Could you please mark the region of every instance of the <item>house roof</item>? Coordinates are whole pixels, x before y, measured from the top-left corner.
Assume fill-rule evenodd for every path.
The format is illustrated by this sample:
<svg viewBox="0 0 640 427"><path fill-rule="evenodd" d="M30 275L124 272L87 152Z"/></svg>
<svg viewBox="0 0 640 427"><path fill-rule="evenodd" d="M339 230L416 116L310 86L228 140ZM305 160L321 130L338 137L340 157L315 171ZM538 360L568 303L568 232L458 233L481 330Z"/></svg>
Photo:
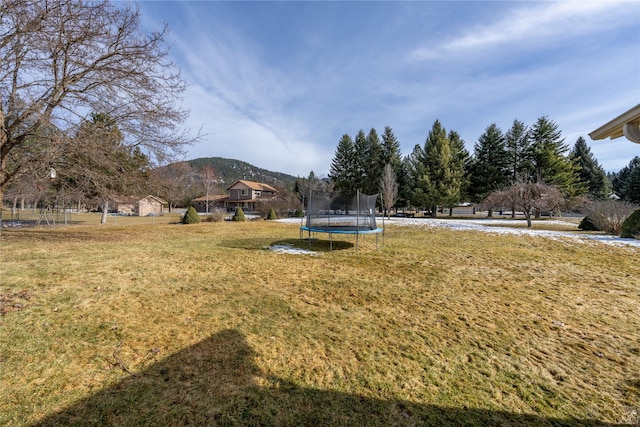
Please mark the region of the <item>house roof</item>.
<svg viewBox="0 0 640 427"><path fill-rule="evenodd" d="M640 144L640 104L639 104L625 112L606 123L590 133L589 136L594 140L598 140L608 138L615 139L624 136L631 141Z"/></svg>
<svg viewBox="0 0 640 427"><path fill-rule="evenodd" d="M229 198L229 196L224 194L220 195L211 195L207 197L207 196L200 197L198 198L192 199L192 201L201 201L206 202L208 198L209 203L210 202L221 201Z"/></svg>
<svg viewBox="0 0 640 427"><path fill-rule="evenodd" d="M149 195L137 201L139 202L146 199L151 199L163 205L168 205L168 202L156 196L150 195Z"/></svg>
<svg viewBox="0 0 640 427"><path fill-rule="evenodd" d="M238 180L235 182L229 187L226 189L228 190L232 188L237 184L239 183L253 190L265 190L274 192L278 191L273 187L268 184L251 181L243 180Z"/></svg>

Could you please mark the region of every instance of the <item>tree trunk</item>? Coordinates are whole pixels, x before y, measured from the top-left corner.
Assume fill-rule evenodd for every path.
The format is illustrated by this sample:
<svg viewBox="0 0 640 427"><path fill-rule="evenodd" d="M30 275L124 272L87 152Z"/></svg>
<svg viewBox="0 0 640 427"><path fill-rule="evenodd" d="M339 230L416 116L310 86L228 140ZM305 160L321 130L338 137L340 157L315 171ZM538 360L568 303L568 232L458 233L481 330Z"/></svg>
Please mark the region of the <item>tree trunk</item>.
<svg viewBox="0 0 640 427"><path fill-rule="evenodd" d="M488 212L487 217L489 218L493 217L493 211L492 209L488 209Z"/></svg>
<svg viewBox="0 0 640 427"><path fill-rule="evenodd" d="M105 200L103 204L103 210L101 218L100 224L104 224L107 222L108 210L108 201Z"/></svg>
<svg viewBox="0 0 640 427"><path fill-rule="evenodd" d="M531 214L530 210L529 212L525 212L525 216L527 221L527 227L530 228L532 227Z"/></svg>

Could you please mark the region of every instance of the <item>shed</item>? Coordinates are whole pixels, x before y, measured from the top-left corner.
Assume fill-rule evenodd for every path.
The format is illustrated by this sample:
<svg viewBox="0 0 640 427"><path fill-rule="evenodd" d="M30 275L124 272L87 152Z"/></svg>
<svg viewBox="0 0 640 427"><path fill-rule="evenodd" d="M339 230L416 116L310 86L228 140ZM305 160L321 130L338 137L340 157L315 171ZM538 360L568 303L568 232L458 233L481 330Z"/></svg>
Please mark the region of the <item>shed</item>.
<svg viewBox="0 0 640 427"><path fill-rule="evenodd" d="M164 215L165 211L165 206L168 206L168 202L165 201L155 196L149 195L141 199L136 202L136 211L139 216L159 216Z"/></svg>

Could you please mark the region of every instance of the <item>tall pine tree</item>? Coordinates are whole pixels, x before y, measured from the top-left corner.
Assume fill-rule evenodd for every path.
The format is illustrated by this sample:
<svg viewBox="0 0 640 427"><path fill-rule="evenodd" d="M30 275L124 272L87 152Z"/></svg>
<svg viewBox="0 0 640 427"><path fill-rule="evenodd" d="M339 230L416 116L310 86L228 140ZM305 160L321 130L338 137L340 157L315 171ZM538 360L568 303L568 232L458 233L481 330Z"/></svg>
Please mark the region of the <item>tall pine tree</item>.
<svg viewBox="0 0 640 427"><path fill-rule="evenodd" d="M511 184L521 181L525 182L533 180L533 172L532 153L529 135L528 128L524 123L518 120L514 120L511 128L506 132L505 136L506 150L508 157L510 180Z"/></svg>
<svg viewBox="0 0 640 427"><path fill-rule="evenodd" d="M410 204L416 207L427 208L431 208L428 201L424 190L419 184L420 180L427 174L426 158L424 150L422 146L417 143L410 154L405 157L404 162L409 185L407 186L408 190L407 193Z"/></svg>
<svg viewBox="0 0 640 427"><path fill-rule="evenodd" d="M591 199L605 199L610 194L609 183L604 170L593 155L584 138L579 137L574 146L569 154L569 158L574 164L578 166L578 173L580 181L587 187L587 193Z"/></svg>
<svg viewBox="0 0 640 427"><path fill-rule="evenodd" d="M616 174L612 184L615 194L622 200L634 203L640 203L640 157L636 156L631 160L629 164L622 169Z"/></svg>
<svg viewBox="0 0 640 427"><path fill-rule="evenodd" d="M545 116L539 118L535 124L531 127L530 134L532 145L532 158L536 182L557 186L566 196L571 197L583 194L586 190L585 186L579 181L578 174L578 168L564 155L568 150L557 124L552 121Z"/></svg>
<svg viewBox="0 0 640 427"><path fill-rule="evenodd" d="M451 148L452 158L451 169L453 181L459 186L459 190L456 196L449 198L444 205L449 208L449 215L452 217L453 209L463 198L467 196L467 192L470 184L469 174L470 170L470 155L465 146L464 142L456 131L450 130L448 136Z"/></svg>
<svg viewBox="0 0 640 427"><path fill-rule="evenodd" d="M354 196L357 189L355 180L357 167L356 160L357 156L353 140L348 134L344 134L339 142L333 159L330 168L329 176L334 185L334 189L343 193L345 197L349 198Z"/></svg>
<svg viewBox="0 0 640 427"><path fill-rule="evenodd" d="M385 165L390 163L396 175L402 162L402 156L399 142L395 136L390 126L386 126L382 138L382 163Z"/></svg>
<svg viewBox="0 0 640 427"><path fill-rule="evenodd" d="M506 139L501 130L496 124L491 124L479 138L474 147L474 153L471 171L471 184L470 191L473 202L479 202L485 199L489 194L506 186L509 182L511 178L511 167L509 153L506 148Z"/></svg>
<svg viewBox="0 0 640 427"><path fill-rule="evenodd" d="M433 216L437 215L438 206L449 206L458 202L461 196L462 178L458 172L457 153L453 153L453 147L444 127L436 119L425 142L423 153L423 167L417 177L417 183L416 194L426 202L426 206L430 207Z"/></svg>
<svg viewBox="0 0 640 427"><path fill-rule="evenodd" d="M383 151L380 139L376 130L372 128L366 138L367 143L364 161L365 163L365 173L363 179L363 185L361 189L362 192L369 195L377 193L382 175L384 166L383 159Z"/></svg>
<svg viewBox="0 0 640 427"><path fill-rule="evenodd" d="M366 184L369 150L369 142L363 130L359 130L354 140L354 144L355 158L354 163L355 167L353 179L354 191L358 190L362 191Z"/></svg>

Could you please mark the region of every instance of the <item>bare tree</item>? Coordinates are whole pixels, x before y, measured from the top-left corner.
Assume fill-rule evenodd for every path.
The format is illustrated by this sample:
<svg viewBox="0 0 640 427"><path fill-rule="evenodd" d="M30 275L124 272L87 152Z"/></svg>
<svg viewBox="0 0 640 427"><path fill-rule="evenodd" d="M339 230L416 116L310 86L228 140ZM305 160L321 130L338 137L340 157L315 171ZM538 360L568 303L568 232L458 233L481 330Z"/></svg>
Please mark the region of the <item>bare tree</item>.
<svg viewBox="0 0 640 427"><path fill-rule="evenodd" d="M398 192L398 185L396 175L391 165L392 164L385 164L380 181L380 190L382 197L385 212L388 218L390 217L390 210L394 207L397 200Z"/></svg>
<svg viewBox="0 0 640 427"><path fill-rule="evenodd" d="M504 190L492 192L481 204L486 208L496 209L511 208L522 211L526 218L528 227L532 226L531 218L536 211L553 210L557 209L565 203L565 199L560 190L555 187L541 183L536 183L516 182Z"/></svg>
<svg viewBox="0 0 640 427"><path fill-rule="evenodd" d="M150 172L152 189L156 194L166 200L169 204L169 211L173 210L177 203L185 202L190 196L190 192L189 179L193 172L192 168L188 162L179 162L151 170Z"/></svg>
<svg viewBox="0 0 640 427"><path fill-rule="evenodd" d="M202 169L200 175L201 182L203 187L205 191L206 205L206 213L208 216L209 212L210 196L212 196L218 186L217 181L217 175L215 170L213 166L209 165L205 165Z"/></svg>
<svg viewBox="0 0 640 427"><path fill-rule="evenodd" d="M79 0L3 0L0 4L0 201L9 184L21 178L21 173L28 169L56 167L58 159L64 155L65 144L90 112L100 112L114 120L123 136L122 144L128 148L137 147L154 162L161 162L181 152L181 148L190 141L179 127L188 114L177 106L179 97L184 90L184 83L170 60L164 39L168 28L146 34L140 29L139 9L128 4L118 8L106 0L85 1Z"/></svg>

